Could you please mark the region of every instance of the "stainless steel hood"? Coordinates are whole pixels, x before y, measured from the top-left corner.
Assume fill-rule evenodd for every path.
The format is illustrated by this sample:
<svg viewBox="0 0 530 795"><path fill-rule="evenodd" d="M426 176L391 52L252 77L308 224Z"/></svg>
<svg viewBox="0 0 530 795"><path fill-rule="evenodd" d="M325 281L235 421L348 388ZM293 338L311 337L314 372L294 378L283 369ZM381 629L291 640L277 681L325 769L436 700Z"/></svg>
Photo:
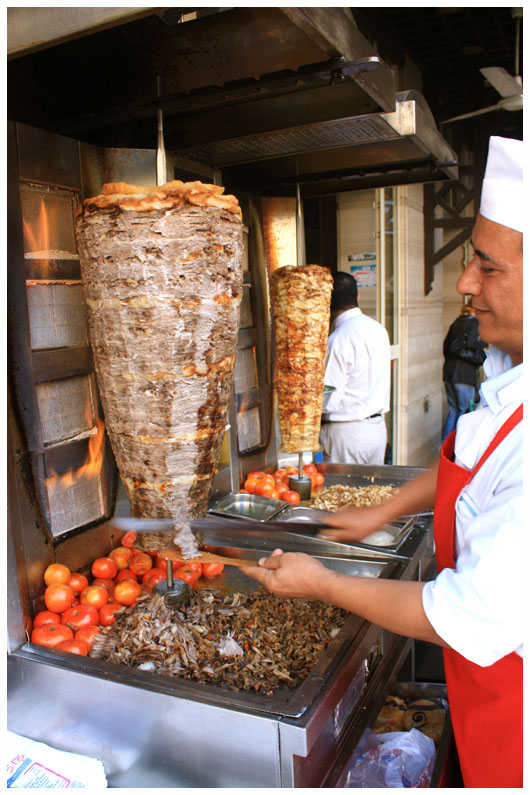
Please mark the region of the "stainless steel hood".
<svg viewBox="0 0 530 795"><path fill-rule="evenodd" d="M396 93L396 110L390 113L357 115L241 138L235 138L180 150L179 155L223 169L224 182L241 185L252 191L277 193L280 186L289 194L299 184L303 198L369 187L456 179L458 175L457 156L439 132L425 99L415 90Z"/></svg>
<svg viewBox="0 0 530 795"><path fill-rule="evenodd" d="M411 92L396 95L393 73L361 35L349 8L272 8L268 7L213 9L114 9L111 19L96 8L86 20L73 15L78 9L61 9L60 29L44 23L47 9L28 8L14 9L8 18L8 119L105 147L154 149L157 142L157 112L163 110L166 150L187 159L193 174L193 163L222 169L222 180L229 188L294 195L294 183L300 183L302 197L378 185L451 179L456 178L456 157L437 130L424 98Z"/></svg>

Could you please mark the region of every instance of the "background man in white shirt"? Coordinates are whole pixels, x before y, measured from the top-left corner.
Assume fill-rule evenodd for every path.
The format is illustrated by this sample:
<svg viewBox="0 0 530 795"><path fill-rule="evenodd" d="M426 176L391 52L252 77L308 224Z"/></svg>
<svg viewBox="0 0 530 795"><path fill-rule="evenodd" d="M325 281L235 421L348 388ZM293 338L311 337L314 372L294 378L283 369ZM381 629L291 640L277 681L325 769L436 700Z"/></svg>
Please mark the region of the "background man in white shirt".
<svg viewBox="0 0 530 795"><path fill-rule="evenodd" d="M331 300L332 330L328 339L324 383L335 388L322 419L320 440L323 448L324 461L340 463L384 465L387 435L384 413L389 410L390 385L390 346L388 334L384 326L362 312L358 305L358 294L356 280L350 274L338 271L333 276L334 285Z"/></svg>
<svg viewBox="0 0 530 795"><path fill-rule="evenodd" d="M526 624L526 520L523 498L523 229L524 225L523 142L495 137L491 138L479 214L472 232L474 255L458 282L459 293L469 295L479 321L479 336L490 345L484 367L487 379L480 387L481 407L459 419L457 428L443 444L439 462L378 506L343 511L328 518L327 523L339 529L322 532L323 537L338 541L359 540L398 516L434 506L434 530L439 573L432 582L396 581L354 577L330 571L308 555L276 551L256 568L242 570L279 596L319 599L340 606L390 631L443 646L450 712L465 786L477 788L523 787L523 682L522 647Z"/></svg>

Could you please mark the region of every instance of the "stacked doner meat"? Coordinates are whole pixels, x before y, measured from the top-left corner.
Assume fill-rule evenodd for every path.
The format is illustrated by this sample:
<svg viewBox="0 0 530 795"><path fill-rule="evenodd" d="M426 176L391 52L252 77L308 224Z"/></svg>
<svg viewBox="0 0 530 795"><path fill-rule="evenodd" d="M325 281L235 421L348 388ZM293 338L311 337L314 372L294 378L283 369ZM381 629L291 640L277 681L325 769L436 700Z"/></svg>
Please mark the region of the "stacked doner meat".
<svg viewBox="0 0 530 795"><path fill-rule="evenodd" d="M234 196L224 196L222 187L194 182L173 181L161 187L145 188L119 183L105 184L101 195L83 201L76 218L76 231L91 342L106 426L121 478L131 504L133 517L196 517L205 514L225 428L236 353L242 285L242 225L240 208Z"/></svg>
<svg viewBox="0 0 530 795"><path fill-rule="evenodd" d="M332 276L327 268L316 265L284 266L274 271L271 277L276 354L278 410L283 452L294 452L315 451L319 449L319 436L323 399L326 344L329 331L331 293L333 285Z"/></svg>

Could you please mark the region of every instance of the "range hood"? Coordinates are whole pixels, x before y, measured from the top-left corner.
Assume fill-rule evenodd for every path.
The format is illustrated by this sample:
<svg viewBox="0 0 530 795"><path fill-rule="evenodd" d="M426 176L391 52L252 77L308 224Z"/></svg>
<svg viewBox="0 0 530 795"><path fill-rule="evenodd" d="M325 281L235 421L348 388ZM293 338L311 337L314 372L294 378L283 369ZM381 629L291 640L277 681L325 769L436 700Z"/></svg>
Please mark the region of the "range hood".
<svg viewBox="0 0 530 795"><path fill-rule="evenodd" d="M178 151L181 156L222 169L224 181L257 192L278 194L279 187L289 194L299 185L302 198L370 187L456 179L458 175L456 155L437 129L434 119L423 96L414 90L396 93L394 111L390 113L352 115L323 122L208 143Z"/></svg>
<svg viewBox="0 0 530 795"><path fill-rule="evenodd" d="M100 146L136 149L156 149L158 110L163 112L165 147L189 165L190 173L204 173L204 167L222 169L222 181L228 188L292 195L296 182L303 197L378 185L450 179L456 178L456 156L438 132L424 98L411 92L396 95L393 73L358 30L349 8L291 8L111 9L91 9L87 17L79 17L79 9L33 9L29 7L8 9L8 119ZM52 19L60 10L60 25Z"/></svg>

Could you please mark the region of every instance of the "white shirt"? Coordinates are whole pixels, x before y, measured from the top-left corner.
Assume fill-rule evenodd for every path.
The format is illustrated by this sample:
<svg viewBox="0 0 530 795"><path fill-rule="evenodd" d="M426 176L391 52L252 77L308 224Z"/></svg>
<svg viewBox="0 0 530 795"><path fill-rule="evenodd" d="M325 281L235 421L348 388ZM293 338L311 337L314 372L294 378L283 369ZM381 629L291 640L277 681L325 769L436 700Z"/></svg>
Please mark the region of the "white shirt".
<svg viewBox="0 0 530 795"><path fill-rule="evenodd" d="M423 590L423 607L428 618L438 635L464 657L481 666L489 666L515 650L522 657L524 626L526 567L523 516L523 431L521 422L488 458L471 481L462 491L456 502L456 570L444 569L433 582L426 583ZM481 385L481 407L458 420L455 450L455 463L468 469L472 469L499 429L523 401L523 364L512 368L510 357L493 348L488 351L484 367L488 380Z"/></svg>
<svg viewBox="0 0 530 795"><path fill-rule="evenodd" d="M343 312L335 319L332 331L328 338L324 383L336 388L328 403L325 419L332 421L363 420L377 413L383 413L389 411L390 385L390 347L388 333L382 325L365 314L357 307Z"/></svg>

